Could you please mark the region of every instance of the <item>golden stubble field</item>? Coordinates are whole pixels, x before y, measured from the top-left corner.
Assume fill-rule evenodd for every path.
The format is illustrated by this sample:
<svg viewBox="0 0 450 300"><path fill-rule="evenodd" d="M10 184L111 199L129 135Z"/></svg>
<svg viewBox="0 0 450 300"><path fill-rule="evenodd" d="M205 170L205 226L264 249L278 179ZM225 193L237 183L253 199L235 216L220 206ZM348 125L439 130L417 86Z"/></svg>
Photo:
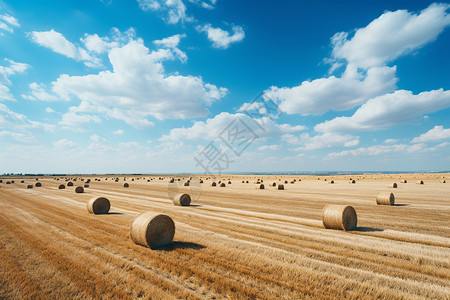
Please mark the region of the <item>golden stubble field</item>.
<svg viewBox="0 0 450 300"><path fill-rule="evenodd" d="M6 184L6 177L0 185L0 298L13 299L133 298L158 299L200 298L267 299L339 299L346 298L423 299L450 299L450 174L406 174L388 175L378 174L353 176L253 176L224 175L220 177L193 176L192 184L202 178L205 183L183 187L188 176L175 176L181 183L169 186L170 176L126 176L129 187L124 189L124 176L117 182L112 181L113 176L77 176L73 186L60 191L57 186L68 183L62 178L39 177L42 187L27 189L27 185L36 183L35 178L14 178L15 184ZM130 237L130 224L137 214L148 211L167 214L175 221L176 231L173 244L154 250L134 244ZM358 227L356 231L325 230L322 223L322 209L327 204L353 205L358 215ZM181 192L197 193L201 186L201 196L188 207L174 206L168 195L168 186L171 194L176 188ZM112 204L108 215L89 215L86 206L88 201L95 196L107 197ZM379 191L390 191L395 194L396 206L376 205L375 198ZM92 180L83 194L75 194L75 187L83 184L81 178ZM265 190L257 190L254 183L257 177L264 180ZM282 183L287 180L284 191L270 186L273 182ZM212 187L211 182L222 180L227 187ZM391 189L387 186L395 181L399 188ZM355 185L348 182L350 177L356 180ZM424 180L424 185L416 184L416 180ZM440 183L444 176L447 183Z"/></svg>

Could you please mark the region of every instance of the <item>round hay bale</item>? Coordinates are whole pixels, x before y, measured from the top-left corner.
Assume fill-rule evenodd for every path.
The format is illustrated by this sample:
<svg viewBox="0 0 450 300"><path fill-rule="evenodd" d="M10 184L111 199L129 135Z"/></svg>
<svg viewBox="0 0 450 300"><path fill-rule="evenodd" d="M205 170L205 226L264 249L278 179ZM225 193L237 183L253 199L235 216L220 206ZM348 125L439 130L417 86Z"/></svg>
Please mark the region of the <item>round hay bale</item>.
<svg viewBox="0 0 450 300"><path fill-rule="evenodd" d="M393 193L389 192L379 192L376 198L376 201L377 205L394 205L395 201L395 198Z"/></svg>
<svg viewBox="0 0 450 300"><path fill-rule="evenodd" d="M3 180L0 179L0 183L3 183Z"/></svg>
<svg viewBox="0 0 450 300"><path fill-rule="evenodd" d="M217 185L216 182L212 182L211 186L215 187Z"/></svg>
<svg viewBox="0 0 450 300"><path fill-rule="evenodd" d="M95 197L90 200L87 205L87 209L89 213L94 214L106 214L109 212L110 208L110 202L107 198L103 197Z"/></svg>
<svg viewBox="0 0 450 300"><path fill-rule="evenodd" d="M224 183L222 183L221 182L220 187L226 187L226 184Z"/></svg>
<svg viewBox="0 0 450 300"><path fill-rule="evenodd" d="M272 186L275 187L276 185L275 181L274 183L273 181Z"/></svg>
<svg viewBox="0 0 450 300"><path fill-rule="evenodd" d="M21 183L25 183L24 179L23 181L22 179Z"/></svg>
<svg viewBox="0 0 450 300"><path fill-rule="evenodd" d="M286 184L288 184L288 181L286 180L283 182Z"/></svg>
<svg viewBox="0 0 450 300"><path fill-rule="evenodd" d="M264 184L259 184L255 187L258 189L265 189L265 188Z"/></svg>
<svg viewBox="0 0 450 300"><path fill-rule="evenodd" d="M397 188L397 183L393 183L389 185L388 188Z"/></svg>
<svg viewBox="0 0 450 300"><path fill-rule="evenodd" d="M323 208L323 224L325 228L330 229L339 229L347 231L356 229L357 225L357 216L356 212L352 206L340 205L328 205Z"/></svg>
<svg viewBox="0 0 450 300"><path fill-rule="evenodd" d="M64 184L60 184L62 185L59 185L58 189L65 189L65 185Z"/></svg>
<svg viewBox="0 0 450 300"><path fill-rule="evenodd" d="M349 183L351 184L355 184L357 182L354 180L350 180Z"/></svg>
<svg viewBox="0 0 450 300"><path fill-rule="evenodd" d="M84 188L81 186L77 186L75 190L76 193L84 193Z"/></svg>
<svg viewBox="0 0 450 300"><path fill-rule="evenodd" d="M232 184L232 182L230 181L228 181L228 184Z"/></svg>
<svg viewBox="0 0 450 300"><path fill-rule="evenodd" d="M415 183L417 184L421 184L422 185L425 183L421 180L420 180Z"/></svg>
<svg viewBox="0 0 450 300"><path fill-rule="evenodd" d="M334 180L330 180L332 181L329 181L329 184L334 184Z"/></svg>
<svg viewBox="0 0 450 300"><path fill-rule="evenodd" d="M41 187L43 185L39 182L38 182L34 185L37 187Z"/></svg>
<svg viewBox="0 0 450 300"><path fill-rule="evenodd" d="M152 212L145 212L135 217L131 224L130 232L130 236L133 241L137 244L153 249L170 244L172 242L175 231L175 225L173 221L169 216L162 214L155 214Z"/></svg>
<svg viewBox="0 0 450 300"><path fill-rule="evenodd" d="M128 188L129 186L129 184L128 183L124 183L123 187Z"/></svg>
<svg viewBox="0 0 450 300"><path fill-rule="evenodd" d="M89 184L84 184L84 188L89 188Z"/></svg>
<svg viewBox="0 0 450 300"><path fill-rule="evenodd" d="M401 180L400 183L407 183L407 180L403 179L405 180Z"/></svg>
<svg viewBox="0 0 450 300"><path fill-rule="evenodd" d="M189 186L190 184L189 180L188 182L187 180L184 184L184 186Z"/></svg>
<svg viewBox="0 0 450 300"><path fill-rule="evenodd" d="M444 180L440 180L440 183L446 183L446 181Z"/></svg>
<svg viewBox="0 0 450 300"><path fill-rule="evenodd" d="M27 185L27 189L32 189L33 187L33 185Z"/></svg>
<svg viewBox="0 0 450 300"><path fill-rule="evenodd" d="M244 179L242 182L243 183L245 183Z"/></svg>
<svg viewBox="0 0 450 300"><path fill-rule="evenodd" d="M249 182L247 179L246 183L248 184Z"/></svg>
<svg viewBox="0 0 450 300"><path fill-rule="evenodd" d="M279 184L277 189L280 190L284 190L284 185L283 184Z"/></svg>
<svg viewBox="0 0 450 300"><path fill-rule="evenodd" d="M178 206L189 206L191 202L191 198L189 194L176 194L173 199L173 203Z"/></svg>
<svg viewBox="0 0 450 300"><path fill-rule="evenodd" d="M73 186L73 182L69 182L68 181L67 186Z"/></svg>

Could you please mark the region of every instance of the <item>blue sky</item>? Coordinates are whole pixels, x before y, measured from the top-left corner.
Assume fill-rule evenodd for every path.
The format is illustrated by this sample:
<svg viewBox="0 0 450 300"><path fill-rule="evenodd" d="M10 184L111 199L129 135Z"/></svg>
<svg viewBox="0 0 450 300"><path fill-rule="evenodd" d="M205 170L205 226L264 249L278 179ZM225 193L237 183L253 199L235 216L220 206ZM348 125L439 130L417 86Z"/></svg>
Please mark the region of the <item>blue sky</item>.
<svg viewBox="0 0 450 300"><path fill-rule="evenodd" d="M446 2L416 1L304 1L140 0L38 1L0 1L0 172L45 173L127 173L331 171L413 171L450 169L450 4Z"/></svg>

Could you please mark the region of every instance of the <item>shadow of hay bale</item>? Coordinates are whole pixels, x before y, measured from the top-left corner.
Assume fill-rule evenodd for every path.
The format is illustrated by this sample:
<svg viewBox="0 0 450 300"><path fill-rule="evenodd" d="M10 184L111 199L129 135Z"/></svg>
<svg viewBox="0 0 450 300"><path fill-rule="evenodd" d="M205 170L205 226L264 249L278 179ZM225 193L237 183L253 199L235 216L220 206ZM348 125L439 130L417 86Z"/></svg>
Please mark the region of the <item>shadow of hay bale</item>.
<svg viewBox="0 0 450 300"><path fill-rule="evenodd" d="M189 249L200 250L206 248L206 246L200 244L189 242L174 241L171 244L153 249L154 250L167 251L171 251L179 249Z"/></svg>

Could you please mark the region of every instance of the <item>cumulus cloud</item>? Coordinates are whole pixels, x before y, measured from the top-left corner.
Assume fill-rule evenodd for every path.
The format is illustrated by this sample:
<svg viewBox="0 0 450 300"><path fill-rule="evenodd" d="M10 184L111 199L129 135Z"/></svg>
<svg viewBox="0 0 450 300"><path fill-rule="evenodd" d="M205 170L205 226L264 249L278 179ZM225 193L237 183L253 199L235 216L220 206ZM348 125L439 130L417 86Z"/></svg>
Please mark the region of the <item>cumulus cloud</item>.
<svg viewBox="0 0 450 300"><path fill-rule="evenodd" d="M138 0L139 7L145 11L149 11L149 10L158 12L162 14L165 21L170 24L175 24L179 22L189 21L192 19L186 15L186 6L182 0Z"/></svg>
<svg viewBox="0 0 450 300"><path fill-rule="evenodd" d="M97 67L101 66L100 60L96 57L90 55L87 50L67 40L61 33L57 32L53 29L49 31L34 31L29 34L32 41L44 47L48 48L57 53L76 60L79 61L83 61L86 66L91 67Z"/></svg>
<svg viewBox="0 0 450 300"><path fill-rule="evenodd" d="M124 130L118 129L120 130L113 131L113 134L120 135L124 134Z"/></svg>
<svg viewBox="0 0 450 300"><path fill-rule="evenodd" d="M450 106L450 90L444 91L443 88L414 95L411 91L401 90L371 99L364 104L350 117L339 117L316 125L314 129L319 132L346 132L369 131L385 129L395 125L415 120L419 116L441 110Z"/></svg>
<svg viewBox="0 0 450 300"><path fill-rule="evenodd" d="M0 29L2 29L11 33L14 31L14 27L20 27L20 25L18 21L15 17L8 14L0 14Z"/></svg>
<svg viewBox="0 0 450 300"><path fill-rule="evenodd" d="M408 145L404 144L390 145L376 145L368 147L363 147L351 150L345 150L340 152L336 152L330 153L326 156L326 159L330 159L337 158L345 156L373 156L390 153L396 153L394 152L403 153L409 153L430 151L434 151L436 148L427 148L425 144L421 143L421 144Z"/></svg>
<svg viewBox="0 0 450 300"><path fill-rule="evenodd" d="M8 87L8 85L11 85L12 83L9 78L9 76L20 73L24 73L29 67L29 65L22 63L14 62L13 60L5 59L5 61L9 63L9 66L0 66L0 101L5 100L13 101L15 100Z"/></svg>
<svg viewBox="0 0 450 300"><path fill-rule="evenodd" d="M17 130L28 130L33 129L44 130L50 132L54 130L55 126L53 125L43 123L35 121L29 120L25 115L15 112L11 110L4 104L0 103L0 128L5 128Z"/></svg>
<svg viewBox="0 0 450 300"><path fill-rule="evenodd" d="M327 149L341 147L351 147L355 146L359 144L359 137L349 135L329 134L331 133L320 134L312 137L309 133L302 133L299 137L291 134L286 134L282 135L282 140L287 143L291 145L302 145L292 150L300 151L305 150L305 151L323 149Z"/></svg>
<svg viewBox="0 0 450 300"><path fill-rule="evenodd" d="M414 138L411 142L412 143L417 143L432 142L439 141L447 139L450 139L450 129L446 129L445 130L443 126L435 126L435 127L431 129L427 132L419 136Z"/></svg>
<svg viewBox="0 0 450 300"><path fill-rule="evenodd" d="M210 10L214 9L215 5L217 1L218 0L208 0L204 1L200 0L187 0L191 3L193 3L199 6Z"/></svg>
<svg viewBox="0 0 450 300"><path fill-rule="evenodd" d="M107 141L106 139L96 134L94 134L90 136L90 140L96 142L103 142Z"/></svg>
<svg viewBox="0 0 450 300"><path fill-rule="evenodd" d="M185 62L187 61L187 55L177 47L180 42L181 38L187 37L186 36L186 34L178 34L160 40L156 40L152 42L159 47L170 48L175 53L177 57L180 61Z"/></svg>
<svg viewBox="0 0 450 300"><path fill-rule="evenodd" d="M347 32L338 32L331 38L332 52L332 57L323 60L327 63L331 63L330 74L341 66L346 65L342 77L331 76L305 82L295 87L272 87L265 92L265 96L280 103L280 108L288 114L313 115L323 114L329 110L341 111L351 109L364 103L369 99L395 91L397 87L396 66L390 67L386 65L401 56L418 49L435 40L440 33L450 24L450 16L447 12L450 7L450 4L433 4L417 14L403 10L391 12L386 12L363 28L357 29L351 38Z"/></svg>
<svg viewBox="0 0 450 300"><path fill-rule="evenodd" d="M346 31L337 33L332 37L332 44L333 48L332 55L334 59L344 59L350 64L356 65L360 68L367 69L377 66L382 66L389 62L393 61L397 58L418 49L435 40L440 33L450 24L450 15L446 12L450 9L450 4L431 4L431 5L417 14L404 10L390 11L386 12L365 27L357 30L351 39Z"/></svg>
<svg viewBox="0 0 450 300"><path fill-rule="evenodd" d="M4 137L8 137L14 140L15 141L22 143L33 143L35 140L33 135L22 133L9 131L3 130L5 131L0 131L0 138Z"/></svg>
<svg viewBox="0 0 450 300"><path fill-rule="evenodd" d="M31 94L30 95L22 94L22 98L29 100L53 101L58 101L59 99L55 95L49 94L46 90L46 86L43 84L39 84L35 82L34 82L29 85L29 86L31 90Z"/></svg>
<svg viewBox="0 0 450 300"><path fill-rule="evenodd" d="M101 121L99 117L95 115L85 114L78 114L75 112L68 112L64 114L63 113L62 118L59 122L59 124L66 126L69 128L76 130L80 130L84 125L91 122L100 123Z"/></svg>
<svg viewBox="0 0 450 300"><path fill-rule="evenodd" d="M120 46L118 45L120 44L116 41L110 41L110 38L106 37L101 37L96 34L91 35L89 34L85 34L84 38L81 38L81 41L85 46L88 51L93 53L100 54L106 53L109 49Z"/></svg>
<svg viewBox="0 0 450 300"><path fill-rule="evenodd" d="M227 49L232 43L236 43L242 41L245 37L245 33L242 27L234 25L232 27L232 33L229 32L220 28L215 28L210 25L212 24L207 24L202 26L197 26L196 29L199 32L204 32L207 34L207 38L213 43L213 47L223 49Z"/></svg>
<svg viewBox="0 0 450 300"><path fill-rule="evenodd" d="M72 141L71 141L67 139L62 139L53 143L54 146L58 148L73 148L77 146L77 144Z"/></svg>
<svg viewBox="0 0 450 300"><path fill-rule="evenodd" d="M330 110L342 111L350 109L364 103L369 98L391 92L395 90L397 79L395 75L396 71L396 67L377 67L369 69L364 76L353 68L348 67L341 78L333 76L318 79L311 81L305 81L301 84L292 88L284 87L283 88L273 87L265 91L264 97L278 103L281 110L287 114L314 115L322 114Z"/></svg>
<svg viewBox="0 0 450 300"><path fill-rule="evenodd" d="M145 118L151 116L159 119L182 119L200 117L205 117L208 113L207 107L217 100L225 96L227 89L219 88L214 85L204 82L201 77L176 75L166 75L163 66L164 61L176 59L178 55L171 49L160 49L152 51L145 47L142 40L134 40L121 47L110 50L108 56L114 71L103 71L97 74L78 76L61 75L53 84L53 91L63 99L69 99L73 95L83 101L78 108L71 110L81 112L92 112L104 114L109 117L122 120L135 128L150 127L154 124Z"/></svg>
<svg viewBox="0 0 450 300"><path fill-rule="evenodd" d="M41 131L49 132L53 132L56 126L48 124L30 120L27 116L15 112L11 110L4 104L0 103L0 137L7 137L21 143L29 143L36 142L35 135L43 132Z"/></svg>
<svg viewBox="0 0 450 300"><path fill-rule="evenodd" d="M193 126L189 128L173 128L168 135L163 135L159 141L199 140L212 140L216 141L220 140L220 135L226 130L228 126L234 122L241 122L247 125L250 131L259 138L282 135L282 134L295 132L304 130L306 128L300 125L294 126L287 124L278 124L268 118L255 119L241 113L233 114L223 112L212 118L210 118L205 121L201 121L195 122Z"/></svg>
<svg viewBox="0 0 450 300"><path fill-rule="evenodd" d="M398 142L398 140L396 139L387 139L383 142L387 144L392 144Z"/></svg>
<svg viewBox="0 0 450 300"><path fill-rule="evenodd" d="M280 149L280 145L266 145L258 147L259 152L260 151L269 150L273 151L278 150Z"/></svg>
<svg viewBox="0 0 450 300"><path fill-rule="evenodd" d="M49 107L48 107L44 110L48 113L55 113L56 111Z"/></svg>

